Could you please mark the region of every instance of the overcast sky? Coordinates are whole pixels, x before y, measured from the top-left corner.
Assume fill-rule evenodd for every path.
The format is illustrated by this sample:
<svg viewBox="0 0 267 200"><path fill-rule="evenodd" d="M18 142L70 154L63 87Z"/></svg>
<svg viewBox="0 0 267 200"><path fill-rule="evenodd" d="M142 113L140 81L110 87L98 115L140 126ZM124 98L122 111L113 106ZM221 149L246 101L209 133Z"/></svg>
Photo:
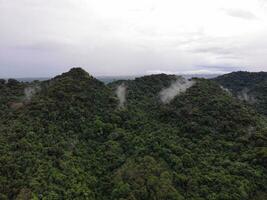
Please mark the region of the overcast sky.
<svg viewBox="0 0 267 200"><path fill-rule="evenodd" d="M222 73L239 70L258 71L267 71L267 0L119 0L0 0L0 77L43 77L52 76L66 71L75 66L81 66L94 76L105 75L127 75L157 73L161 72L172 73Z"/></svg>

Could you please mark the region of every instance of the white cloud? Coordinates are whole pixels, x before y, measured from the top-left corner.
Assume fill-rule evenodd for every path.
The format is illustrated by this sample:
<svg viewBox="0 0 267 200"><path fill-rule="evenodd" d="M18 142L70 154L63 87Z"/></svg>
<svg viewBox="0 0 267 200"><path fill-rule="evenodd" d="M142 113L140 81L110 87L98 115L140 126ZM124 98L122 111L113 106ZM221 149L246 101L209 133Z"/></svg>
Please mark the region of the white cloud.
<svg viewBox="0 0 267 200"><path fill-rule="evenodd" d="M262 0L258 1L252 0L204 0L200 1L190 0L138 0L134 1L128 0L45 0L0 0L0 25L1 29L0 36L0 76L47 76L56 74L66 70L72 66L81 66L94 75L111 75L142 74L155 69L172 72L199 71L198 66L223 66L217 71L225 71L224 66L231 66L239 69L250 70L267 70L266 65L267 42L265 38L267 31L267 12Z"/></svg>
<svg viewBox="0 0 267 200"><path fill-rule="evenodd" d="M227 14L230 16L239 18L247 20L253 20L257 19L256 15L248 11L236 9L224 9L224 10L226 13Z"/></svg>

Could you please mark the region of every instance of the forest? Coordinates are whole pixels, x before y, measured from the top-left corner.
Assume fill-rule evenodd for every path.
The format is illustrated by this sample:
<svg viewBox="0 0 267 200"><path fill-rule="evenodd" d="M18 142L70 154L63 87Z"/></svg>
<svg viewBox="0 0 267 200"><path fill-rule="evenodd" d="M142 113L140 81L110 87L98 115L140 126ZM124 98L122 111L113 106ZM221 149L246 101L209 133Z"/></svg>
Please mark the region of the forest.
<svg viewBox="0 0 267 200"><path fill-rule="evenodd" d="M79 199L92 200L267 200L267 73L234 72L213 79L193 78L189 80L173 75L159 74L140 77L133 80L120 80L105 84L92 76L81 68L74 68L49 80L28 82L20 82L14 79L0 80L0 199L33 200Z"/></svg>

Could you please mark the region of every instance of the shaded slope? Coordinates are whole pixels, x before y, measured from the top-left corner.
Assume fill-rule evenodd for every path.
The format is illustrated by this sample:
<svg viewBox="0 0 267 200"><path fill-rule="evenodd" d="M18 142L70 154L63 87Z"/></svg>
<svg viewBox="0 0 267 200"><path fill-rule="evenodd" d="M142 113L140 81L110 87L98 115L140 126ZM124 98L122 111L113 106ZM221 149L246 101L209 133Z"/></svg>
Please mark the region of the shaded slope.
<svg viewBox="0 0 267 200"><path fill-rule="evenodd" d="M234 95L240 99L245 101L253 106L260 113L267 115L267 72L234 72L232 73L223 75L216 78L214 80L224 87L230 90Z"/></svg>

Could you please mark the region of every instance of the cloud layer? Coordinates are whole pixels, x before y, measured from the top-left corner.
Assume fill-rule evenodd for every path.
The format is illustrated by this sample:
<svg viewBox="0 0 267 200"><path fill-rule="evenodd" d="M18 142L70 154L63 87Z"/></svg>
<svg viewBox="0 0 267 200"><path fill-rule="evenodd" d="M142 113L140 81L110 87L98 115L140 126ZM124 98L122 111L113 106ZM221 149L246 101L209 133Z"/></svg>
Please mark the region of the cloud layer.
<svg viewBox="0 0 267 200"><path fill-rule="evenodd" d="M235 70L248 70L252 71L267 70L267 41L266 37L267 31L267 9L266 2L262 0L205 0L201 1L187 0L116 0L112 1L106 0L46 0L0 0L0 11L1 15L0 22L0 77L51 76L63 72L74 66L81 66L94 75L121 75L144 74L150 71L165 71L181 73L204 71L210 73L225 72Z"/></svg>

